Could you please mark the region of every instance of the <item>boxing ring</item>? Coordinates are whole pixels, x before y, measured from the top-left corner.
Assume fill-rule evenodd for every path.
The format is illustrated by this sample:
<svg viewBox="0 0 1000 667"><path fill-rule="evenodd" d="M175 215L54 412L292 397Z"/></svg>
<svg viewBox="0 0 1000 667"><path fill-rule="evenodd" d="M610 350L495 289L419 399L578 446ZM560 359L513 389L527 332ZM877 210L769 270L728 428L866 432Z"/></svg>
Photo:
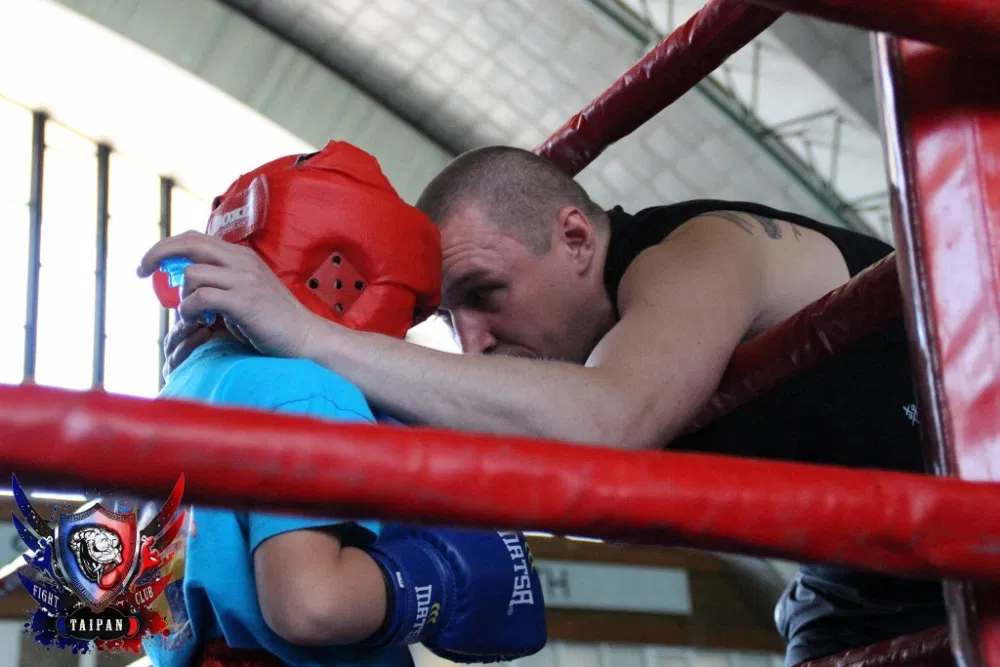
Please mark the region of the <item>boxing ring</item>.
<svg viewBox="0 0 1000 667"><path fill-rule="evenodd" d="M699 428L798 373L804 373L903 315L910 338L926 454L937 475L928 476L667 452L628 452L519 438L463 434L444 430L326 423L305 418L29 386L0 387L0 471L16 473L23 484L69 489L100 488L141 497L164 498L184 473L186 502L256 509L579 534L619 541L726 551L941 579L945 583L950 625L811 663L827 665L867 664L1000 666L1000 333L1000 60L1000 8L991 0L712 0L536 150L574 173L678 98L789 10L876 30L876 72L893 205L896 252L766 334L738 348L715 396L688 430Z"/></svg>

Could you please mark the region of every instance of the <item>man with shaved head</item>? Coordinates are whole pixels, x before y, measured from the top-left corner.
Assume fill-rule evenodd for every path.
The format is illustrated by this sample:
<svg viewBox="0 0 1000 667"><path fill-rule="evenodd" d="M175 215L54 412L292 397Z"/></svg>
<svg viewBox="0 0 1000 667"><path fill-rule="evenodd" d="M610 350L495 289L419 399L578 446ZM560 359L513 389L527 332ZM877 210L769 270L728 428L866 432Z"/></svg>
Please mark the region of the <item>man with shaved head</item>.
<svg viewBox="0 0 1000 667"><path fill-rule="evenodd" d="M144 258L139 273L148 274L167 256L191 257L180 322L168 341L169 365L177 365L204 336L195 322L202 311L219 312L265 353L308 358L347 377L379 408L412 421L462 430L522 435L630 449L672 448L735 455L916 472L924 471L905 331L901 320L860 342L823 366L766 394L692 435L677 437L714 392L735 348L778 324L891 252L892 248L874 238L749 202L694 200L628 213L620 206L603 211L569 175L529 151L490 146L459 156L430 182L416 204L440 227L443 249L442 308L465 354L451 355L372 333L355 331L315 317L299 305L255 258L202 235L187 234L159 242ZM945 623L941 585L811 564L804 567L780 600L775 618L788 646L786 662L790 665Z"/></svg>

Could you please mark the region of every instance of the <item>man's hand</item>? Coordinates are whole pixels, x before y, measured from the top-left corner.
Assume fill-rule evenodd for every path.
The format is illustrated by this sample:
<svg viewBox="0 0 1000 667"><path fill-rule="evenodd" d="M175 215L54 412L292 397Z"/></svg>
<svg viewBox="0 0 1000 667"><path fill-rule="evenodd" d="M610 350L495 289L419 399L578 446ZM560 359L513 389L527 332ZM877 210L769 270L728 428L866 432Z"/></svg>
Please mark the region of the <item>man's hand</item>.
<svg viewBox="0 0 1000 667"><path fill-rule="evenodd" d="M173 327L168 333L164 340L165 363L162 372L164 380L196 349L201 345L208 341L212 334L211 329L199 321L188 321L178 318Z"/></svg>
<svg viewBox="0 0 1000 667"><path fill-rule="evenodd" d="M185 257L194 262L185 269L185 281L181 304L178 309L179 322L167 342L168 366L174 368L203 340L196 337L209 335L197 332L197 320L203 312L212 312L224 317L229 328L264 354L288 357L302 356L312 331L324 321L301 305L261 259L252 250L197 232L187 232L158 242L143 257L137 272L140 277L147 277L157 270L161 261L170 257Z"/></svg>

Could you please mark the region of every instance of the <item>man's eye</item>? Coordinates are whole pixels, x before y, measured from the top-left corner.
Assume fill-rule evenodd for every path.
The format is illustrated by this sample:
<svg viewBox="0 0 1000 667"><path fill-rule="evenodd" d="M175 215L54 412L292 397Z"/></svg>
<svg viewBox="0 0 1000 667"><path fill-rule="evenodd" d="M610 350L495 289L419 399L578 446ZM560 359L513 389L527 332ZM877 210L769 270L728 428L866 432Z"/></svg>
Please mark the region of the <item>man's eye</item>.
<svg viewBox="0 0 1000 667"><path fill-rule="evenodd" d="M467 296L467 301L469 306L474 308L481 309L489 306L497 290L495 287L482 287L470 291Z"/></svg>

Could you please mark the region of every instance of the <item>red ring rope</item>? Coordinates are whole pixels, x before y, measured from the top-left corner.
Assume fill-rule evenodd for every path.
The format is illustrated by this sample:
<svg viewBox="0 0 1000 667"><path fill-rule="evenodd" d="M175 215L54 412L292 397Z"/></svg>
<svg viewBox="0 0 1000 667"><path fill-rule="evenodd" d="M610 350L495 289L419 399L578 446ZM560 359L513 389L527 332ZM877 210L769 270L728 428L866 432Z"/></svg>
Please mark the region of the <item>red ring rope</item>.
<svg viewBox="0 0 1000 667"><path fill-rule="evenodd" d="M658 544L740 552L921 576L1000 580L1000 486L925 476L692 454L626 451L437 430L329 423L305 418L163 400L152 401L93 392L83 393L34 386L0 387L0 470L15 472L23 483L107 489L148 498L164 498L182 473L187 503L422 522L472 527L514 527Z"/></svg>
<svg viewBox="0 0 1000 667"><path fill-rule="evenodd" d="M685 432L690 433L796 376L812 369L869 335L881 329L902 315L902 301L896 266L896 254L892 253L779 325L749 342L739 346L732 357L716 392Z"/></svg>
<svg viewBox="0 0 1000 667"><path fill-rule="evenodd" d="M955 667L955 662L952 656L948 628L941 626L918 633L899 637L869 646L848 651L824 658L802 663L795 667Z"/></svg>

